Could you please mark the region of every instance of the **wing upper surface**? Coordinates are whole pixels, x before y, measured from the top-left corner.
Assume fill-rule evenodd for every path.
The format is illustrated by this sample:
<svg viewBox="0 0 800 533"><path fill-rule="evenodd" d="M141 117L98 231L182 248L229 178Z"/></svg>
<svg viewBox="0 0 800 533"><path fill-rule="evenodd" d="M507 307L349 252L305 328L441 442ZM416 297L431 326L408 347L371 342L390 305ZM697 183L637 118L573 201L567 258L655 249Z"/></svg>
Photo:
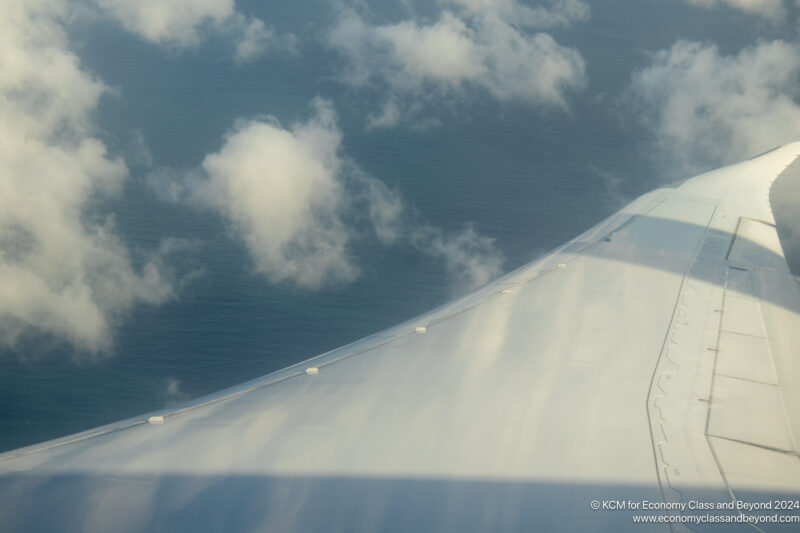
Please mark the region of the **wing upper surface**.
<svg viewBox="0 0 800 533"><path fill-rule="evenodd" d="M244 530L517 530L644 529L631 523L631 513L592 511L591 500L644 500L679 504L697 496L725 501L758 491L800 493L798 366L800 297L776 238L768 197L771 182L800 154L800 145L793 143L758 158L690 179L677 189L657 189L549 255L465 297L410 322L274 374L184 406L129 421L0 456L0 520L12 529L104 530L112 522L118 530L167 529Z"/></svg>

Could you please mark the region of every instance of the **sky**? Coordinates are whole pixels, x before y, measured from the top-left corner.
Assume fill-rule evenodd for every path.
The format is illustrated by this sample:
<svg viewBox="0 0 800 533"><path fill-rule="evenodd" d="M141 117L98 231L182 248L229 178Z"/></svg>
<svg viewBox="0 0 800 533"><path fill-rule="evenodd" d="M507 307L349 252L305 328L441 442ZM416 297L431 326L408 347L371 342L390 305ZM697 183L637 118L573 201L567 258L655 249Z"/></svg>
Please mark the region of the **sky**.
<svg viewBox="0 0 800 533"><path fill-rule="evenodd" d="M359 143L394 135L421 141L479 122L477 109L490 109L497 116L530 116L531 128L576 121L586 101L608 110L619 128L637 139L635 147L657 174L642 182L652 186L738 160L800 138L800 2L789 0L679 0L638 3L637 11L671 10L696 25L685 31L659 31L633 21L617 39L630 41L630 59L619 57L617 70L602 71L586 36L608 31L608 3L577 0L475 0L399 1L379 5L363 0L323 0L265 7L225 0L6 0L0 24L0 358L26 358L31 344L46 358L54 345L78 364L115 356L116 333L136 316L191 296L196 277L205 275L208 265L182 266L204 236L173 235L166 226L147 247L136 246L120 229L118 206L125 202L131 183L143 183L148 199L165 210L186 210L225 227L225 238L244 247L253 284L293 288L306 294L353 288L371 267L363 249L409 249L441 266L452 296L486 283L509 268L499 235L465 218L446 222L391 178L370 171L369 161L359 159ZM193 147L194 158L171 158L158 136L133 127L110 133L102 118L110 107L122 107L146 90L159 96L158 77L136 86L105 79L93 68L88 33L132 44L175 67L191 69L203 62L221 64L236 77L270 75L274 65L326 64L291 87L301 104L247 109L213 118L219 126ZM598 169L591 179L602 180L607 190L622 184L615 209L644 187ZM716 20L751 29L738 40L715 41L725 30L713 25ZM176 126L167 115L163 120L190 140L194 134L190 125ZM648 31L662 40L657 47L636 40ZM606 76L609 91L597 92L597 80ZM177 381L166 384L172 396L181 397ZM398 145L396 157L412 157ZM433 161L420 160L420 168L432 168Z"/></svg>

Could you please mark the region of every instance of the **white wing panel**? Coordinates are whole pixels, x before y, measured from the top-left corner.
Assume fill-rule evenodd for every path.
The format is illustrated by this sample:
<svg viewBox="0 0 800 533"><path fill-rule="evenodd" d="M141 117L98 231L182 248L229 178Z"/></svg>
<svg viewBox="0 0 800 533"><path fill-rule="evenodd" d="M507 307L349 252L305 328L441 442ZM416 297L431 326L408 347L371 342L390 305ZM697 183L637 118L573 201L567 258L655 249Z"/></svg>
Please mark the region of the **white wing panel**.
<svg viewBox="0 0 800 533"><path fill-rule="evenodd" d="M687 181L678 190L717 197L717 208L695 259L690 267L656 372L649 402L660 477L667 501L682 502L716 493L719 501L749 501L800 491L796 438L798 425L797 351L800 334L800 301L795 280L788 272L767 199L769 187L778 173L798 171L792 163L798 152L798 145L790 145L759 158ZM770 168L775 173L759 172L759 168Z"/></svg>
<svg viewBox="0 0 800 533"><path fill-rule="evenodd" d="M741 225L742 217L772 224L769 205L751 201L797 156L798 145L791 145L759 158L685 182L680 188L654 191L548 256L428 315L274 374L184 406L0 456L0 520L9 530L105 530L110 522L118 530L430 531L531 530L648 530L632 521L632 512L592 511L591 500L684 501L690 491L721 501L754 488L800 492L781 466L798 458L762 447L796 450L797 403L796 362L799 299L785 289L787 272L768 267L783 257L759 226ZM744 456L764 466L755 472L741 461ZM736 334L753 340L737 344ZM734 446L749 446L740 455Z"/></svg>

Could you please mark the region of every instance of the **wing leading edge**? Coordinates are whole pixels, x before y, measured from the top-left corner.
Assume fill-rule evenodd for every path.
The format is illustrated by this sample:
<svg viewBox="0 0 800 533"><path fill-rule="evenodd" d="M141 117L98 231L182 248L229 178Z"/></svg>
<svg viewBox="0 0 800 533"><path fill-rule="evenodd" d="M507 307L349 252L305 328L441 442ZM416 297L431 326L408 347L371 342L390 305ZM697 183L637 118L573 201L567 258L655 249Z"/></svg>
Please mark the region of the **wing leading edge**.
<svg viewBox="0 0 800 533"><path fill-rule="evenodd" d="M117 531L166 530L274 531L475 530L662 530L680 525L632 523L636 510L592 510L591 501L654 502L661 508L641 513L677 520L694 512L680 507L692 501L730 502L800 495L800 464L797 441L800 430L800 294L777 239L768 197L771 184L782 172L796 172L799 142L747 161L693 178L678 187L653 191L551 254L427 315L292 367L188 404L0 456L0 522L10 530Z"/></svg>

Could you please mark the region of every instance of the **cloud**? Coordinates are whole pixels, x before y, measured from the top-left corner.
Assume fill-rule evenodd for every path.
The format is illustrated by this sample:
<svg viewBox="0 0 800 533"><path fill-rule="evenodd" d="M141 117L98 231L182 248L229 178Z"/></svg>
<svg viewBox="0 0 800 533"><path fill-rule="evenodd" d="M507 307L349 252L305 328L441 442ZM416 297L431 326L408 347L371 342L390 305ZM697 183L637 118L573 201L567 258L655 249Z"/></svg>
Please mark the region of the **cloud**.
<svg viewBox="0 0 800 533"><path fill-rule="evenodd" d="M234 58L237 63L251 62L273 48L291 52L296 52L297 38L292 35L278 35L260 19L244 15L236 10L232 0L95 0L97 6L116 20L128 31L149 42L179 50L200 45L204 29L230 35L236 42Z"/></svg>
<svg viewBox="0 0 800 533"><path fill-rule="evenodd" d="M407 21L392 25L373 28L371 37L379 47L384 47L390 50L390 56L397 69L394 75L393 85L407 84L413 86L427 80L437 83L457 85L463 82L480 78L487 74L488 67L481 60L475 61L481 52L480 46L475 40L474 32L460 19L449 13L445 12L437 23L427 26L421 26L412 21Z"/></svg>
<svg viewBox="0 0 800 533"><path fill-rule="evenodd" d="M759 15L769 19L780 20L785 14L783 0L685 0L694 5L708 9L723 5L749 13Z"/></svg>
<svg viewBox="0 0 800 533"><path fill-rule="evenodd" d="M307 122L285 130L275 120L241 122L227 135L222 150L206 157L201 166L209 178L201 193L207 203L228 219L246 244L255 263L256 270L274 282L291 281L302 287L315 288L331 283L351 281L359 272L349 257L347 247L350 236L339 215L344 207L343 187L337 178L341 164L337 153L342 137L336 126L332 108L320 99L315 105L316 116Z"/></svg>
<svg viewBox="0 0 800 533"><path fill-rule="evenodd" d="M798 103L798 84L800 73L800 45L780 41L764 42L745 48L736 55L722 55L714 44L679 41L669 49L654 54L651 65L634 75L628 93L628 103L635 117L652 132L654 143L661 153L681 163L684 170L688 172L739 160L745 155L758 153L778 145L800 138L800 107Z"/></svg>
<svg viewBox="0 0 800 533"><path fill-rule="evenodd" d="M459 233L448 233L430 226L413 215L398 193L364 172L353 162L341 155L342 137L331 102L318 98L312 103L312 118L287 128L271 117L240 121L228 133L220 150L206 156L200 168L182 174L174 171L159 171L150 177L150 182L163 198L173 202L188 202L199 208L210 209L224 217L230 224L233 234L245 243L257 271L273 283L287 283L311 290L354 281L359 274L358 258L354 256L353 244L371 235L383 246L406 244L442 261L456 289L466 291L500 274L503 260L490 239L479 235L470 227Z"/></svg>
<svg viewBox="0 0 800 533"><path fill-rule="evenodd" d="M182 388L180 380L170 377L165 380L165 382L160 399L165 407L169 407L187 400L190 399L190 395L185 392Z"/></svg>
<svg viewBox="0 0 800 533"><path fill-rule="evenodd" d="M122 24L127 30L153 43L183 47L196 46L200 41L199 28L203 23L220 24L234 14L234 0L173 0L166 2L155 0L96 0L99 7L106 11Z"/></svg>
<svg viewBox="0 0 800 533"><path fill-rule="evenodd" d="M273 30L265 25L263 21L257 18L247 18L240 14L236 14L229 19L229 24L232 28L232 33L241 34L241 38L237 44L233 59L239 64L251 62L271 50L281 50L293 55L298 54L299 40L292 34L279 35Z"/></svg>
<svg viewBox="0 0 800 533"><path fill-rule="evenodd" d="M412 243L425 254L443 260L454 293L458 294L485 284L497 277L502 271L504 256L495 248L493 239L477 234L472 226L468 225L462 232L448 235L438 228L423 226L414 229L410 234Z"/></svg>
<svg viewBox="0 0 800 533"><path fill-rule="evenodd" d="M584 2L580 0L553 0L542 5L532 6L525 5L515 0L440 0L439 4L459 8L471 15L481 15L487 12L494 12L504 20L514 25L536 28L567 27L574 23L588 20L590 16L590 7Z"/></svg>
<svg viewBox="0 0 800 533"><path fill-rule="evenodd" d="M328 44L347 58L347 66L340 79L353 87L382 89L387 95L382 111L371 115L371 127L391 127L407 117L419 118L448 100L468 98L471 90L482 90L501 102L519 102L534 106L566 108L565 92L583 87L585 80L585 62L576 50L559 45L550 35L543 33L530 34L522 29L526 17L514 15L527 9L514 2L489 3L481 0L459 0L447 2L460 9L442 12L437 21L429 23L412 19L385 25L369 25L359 13L351 9L342 9L336 23L328 36ZM553 21L539 20L539 24L557 24ZM564 5L584 5L579 2L568 2ZM528 23L535 24L531 13Z"/></svg>
<svg viewBox="0 0 800 533"><path fill-rule="evenodd" d="M67 40L59 21L67 14L68 4L61 0L30 0L6 3L0 23L0 349L14 349L20 341L40 332L54 339L69 342L79 350L95 354L111 350L113 327L137 303L159 304L172 295L159 258L154 256L139 270L133 268L127 249L114 232L113 219L98 216L98 200L118 193L129 171L121 160L109 157L103 144L92 136L90 117L106 87L81 69L77 57L69 51Z"/></svg>

